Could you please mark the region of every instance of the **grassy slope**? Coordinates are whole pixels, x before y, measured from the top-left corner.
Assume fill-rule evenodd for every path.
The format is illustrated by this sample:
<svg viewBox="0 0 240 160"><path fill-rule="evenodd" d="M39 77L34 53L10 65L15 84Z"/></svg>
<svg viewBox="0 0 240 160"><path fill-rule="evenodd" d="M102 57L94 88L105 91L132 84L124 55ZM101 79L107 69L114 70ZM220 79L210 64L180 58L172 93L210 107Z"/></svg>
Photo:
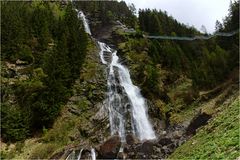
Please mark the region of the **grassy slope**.
<svg viewBox="0 0 240 160"><path fill-rule="evenodd" d="M228 106L212 120L210 121L208 125L203 128L199 130L199 132L188 141L177 149L168 159L235 159L240 156L239 149L239 97L229 106Z"/></svg>

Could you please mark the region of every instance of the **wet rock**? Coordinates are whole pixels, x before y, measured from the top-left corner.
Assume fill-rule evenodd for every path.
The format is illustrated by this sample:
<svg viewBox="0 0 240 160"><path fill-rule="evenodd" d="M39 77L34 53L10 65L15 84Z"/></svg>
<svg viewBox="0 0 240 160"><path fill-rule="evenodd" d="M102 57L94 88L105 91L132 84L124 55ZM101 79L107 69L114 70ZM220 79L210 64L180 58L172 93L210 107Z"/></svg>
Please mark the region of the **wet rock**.
<svg viewBox="0 0 240 160"><path fill-rule="evenodd" d="M116 158L119 150L121 146L120 136L119 138L119 136L113 136L105 142L100 146L100 152L101 158Z"/></svg>
<svg viewBox="0 0 240 160"><path fill-rule="evenodd" d="M199 113L198 115L194 117L190 123L190 124L187 129L186 132L187 135L192 135L196 134L196 130L200 127L207 124L208 121L212 116L208 114L203 112L204 113Z"/></svg>

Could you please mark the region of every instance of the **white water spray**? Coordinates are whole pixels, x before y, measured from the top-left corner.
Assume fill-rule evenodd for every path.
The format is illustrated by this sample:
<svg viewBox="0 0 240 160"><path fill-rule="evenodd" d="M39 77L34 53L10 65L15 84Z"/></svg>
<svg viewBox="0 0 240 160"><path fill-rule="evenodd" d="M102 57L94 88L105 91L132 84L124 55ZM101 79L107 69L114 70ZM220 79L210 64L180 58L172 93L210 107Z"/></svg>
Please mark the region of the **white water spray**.
<svg viewBox="0 0 240 160"><path fill-rule="evenodd" d="M78 18L81 18L83 22L85 30L85 32L89 34L90 35L91 35L90 26L89 28L88 19L87 21L86 17L83 12L76 9L76 10L78 13Z"/></svg>
<svg viewBox="0 0 240 160"><path fill-rule="evenodd" d="M96 160L96 156L94 148L92 148L91 151L91 156L92 160Z"/></svg>
<svg viewBox="0 0 240 160"><path fill-rule="evenodd" d="M126 67L119 63L119 58L116 51L112 49L104 43L98 42L101 49L99 53L100 54L100 58L103 64L107 64L109 68L107 86L108 84L108 103L109 115L111 130L111 135L118 133L122 141L125 141L126 128L129 117L131 120L131 128L133 133L141 140L151 139L155 139L156 137L147 116L146 103L140 92L139 88L132 83L128 69ZM111 57L111 62L108 63L104 58L106 55Z"/></svg>

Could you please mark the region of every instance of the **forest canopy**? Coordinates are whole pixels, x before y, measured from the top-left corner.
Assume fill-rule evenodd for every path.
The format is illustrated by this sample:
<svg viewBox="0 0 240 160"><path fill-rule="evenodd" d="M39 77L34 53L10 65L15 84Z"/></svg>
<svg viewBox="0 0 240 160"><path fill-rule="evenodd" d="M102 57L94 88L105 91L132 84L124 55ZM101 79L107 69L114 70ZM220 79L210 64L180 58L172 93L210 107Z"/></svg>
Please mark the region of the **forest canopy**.
<svg viewBox="0 0 240 160"><path fill-rule="evenodd" d="M60 111L62 104L64 104L71 94L71 87L75 80L79 77L81 65L84 61L86 54L86 49L88 42L88 38L83 27L82 21L78 19L77 14L71 3L67 4L63 4L59 2L53 2L33 1L19 2L1 1L1 36L2 40L1 49L1 57L2 61L14 62L18 60L26 61L29 65L27 73L30 78L26 81L19 81L14 85L10 87L2 86L1 91L2 95L12 90L16 97L18 105L14 106L3 100L1 111L1 121L3 122L1 126L2 136L3 139L12 141L21 140L31 135L38 130L42 130L43 127L50 127Z"/></svg>

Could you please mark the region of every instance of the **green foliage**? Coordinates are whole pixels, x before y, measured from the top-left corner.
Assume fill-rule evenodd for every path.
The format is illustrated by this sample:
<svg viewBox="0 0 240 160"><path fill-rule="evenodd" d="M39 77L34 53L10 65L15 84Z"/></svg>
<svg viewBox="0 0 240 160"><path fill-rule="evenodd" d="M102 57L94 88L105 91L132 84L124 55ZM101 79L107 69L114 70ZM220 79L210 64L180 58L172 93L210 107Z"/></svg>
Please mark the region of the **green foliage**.
<svg viewBox="0 0 240 160"><path fill-rule="evenodd" d="M156 66L150 65L146 65L145 68L146 79L145 80L145 85L147 85L149 90L152 90L152 92L158 92L159 88L158 87L158 82L159 84L158 80L160 75L159 76L158 70L154 67Z"/></svg>
<svg viewBox="0 0 240 160"><path fill-rule="evenodd" d="M31 63L32 61L33 63L34 56L33 58L32 51L29 46L25 45L23 45L20 50L18 54L20 55L18 55L21 60L27 61Z"/></svg>
<svg viewBox="0 0 240 160"><path fill-rule="evenodd" d="M127 6L126 2L122 1L118 2L119 1L76 1L73 3L77 6L76 7L85 12L88 13L92 20L91 24L90 22L91 29L95 30L99 28L99 27L103 27L110 24L114 21L120 20L123 24L125 24L130 27L134 28L136 27L137 19L135 15L135 7L132 3L130 6Z"/></svg>
<svg viewBox="0 0 240 160"><path fill-rule="evenodd" d="M1 57L3 58L7 58L10 60L16 60L16 54L19 52L20 48L24 43L27 37L27 33L25 29L24 28L24 23L23 23L21 15L24 12L20 9L23 8L25 4L20 2L13 2L15 3L4 1L6 2L1 2L1 12L2 10L1 19L2 23L1 24L1 39L3 43L1 45L1 53L2 51Z"/></svg>
<svg viewBox="0 0 240 160"><path fill-rule="evenodd" d="M164 66L162 67L167 67L171 69L175 72L177 71L181 71L186 64L185 65L184 61L186 58L182 50L179 45L173 42L169 41L165 41L160 43L157 41L153 41L151 44L149 52L149 55L154 59L152 60L156 63L160 63Z"/></svg>
<svg viewBox="0 0 240 160"><path fill-rule="evenodd" d="M173 17L169 16L168 16L166 11L164 12L160 10L159 11L155 10L145 9L141 10L140 8L139 13L139 21L140 29L143 31L147 32L152 35L159 35L157 34L164 35L172 35L170 34L174 31L178 36L184 36L188 35L199 34L199 33L196 29L192 27L188 27L185 25L176 21Z"/></svg>
<svg viewBox="0 0 240 160"><path fill-rule="evenodd" d="M12 142L24 139L28 136L30 135L29 126L29 115L21 110L21 108L17 106L11 106L7 104L1 104L1 122L2 120L1 129L1 135L3 139L3 140Z"/></svg>
<svg viewBox="0 0 240 160"><path fill-rule="evenodd" d="M216 32L230 32L239 30L239 0L238 0L231 2L229 9L229 13L224 19L222 23L221 24L218 20L216 23ZM231 59L230 59L228 64L231 70L232 69L239 65L239 61L235 61L238 59L239 59L239 32L233 36L229 37L217 37L216 41L217 41L220 47L224 49L229 51L229 55L231 55Z"/></svg>
<svg viewBox="0 0 240 160"><path fill-rule="evenodd" d="M2 133L5 140L14 141L24 139L32 133L38 131L42 131L43 127L50 127L60 111L61 107L71 95L71 86L80 73L81 66L84 61L86 54L86 47L88 43L88 38L84 30L82 22L78 19L77 14L70 2L67 6L61 6L59 2L45 2L41 1L35 2L11 2L5 1L1 3L3 11L1 15L2 20L1 27L2 30L1 35L3 39L2 48L2 59L8 61L14 61L20 59L31 63L26 73L29 77L25 80L18 80L14 89L18 107L3 107L2 119L5 119L2 126Z"/></svg>
<svg viewBox="0 0 240 160"><path fill-rule="evenodd" d="M169 158L172 159L235 159L239 157L239 125L238 121L239 105L239 100L235 100L231 105L226 108L211 121L203 128L199 130L199 132L188 141L178 148Z"/></svg>
<svg viewBox="0 0 240 160"><path fill-rule="evenodd" d="M234 36L227 38L213 38L209 40L202 41L202 40L191 41L191 42L167 40L149 40L149 46L148 54L152 59L155 64L161 64L163 68L170 70L179 76L182 74L186 75L193 80L193 86L196 88L212 88L224 80L232 69L237 66L238 62L239 55L238 50L239 50L238 43L238 34ZM178 22L170 16L165 12L154 10L146 9L139 11L139 17L140 29L150 34L155 35L162 35L185 36L197 35L200 34L196 29L188 27ZM223 25L218 22L219 27L219 31L225 31L236 30L232 27L235 26L239 23L237 19L238 15L236 13L239 9L238 5L239 1L233 3L230 7L230 13L226 18ZM228 42L226 41L231 40Z"/></svg>

